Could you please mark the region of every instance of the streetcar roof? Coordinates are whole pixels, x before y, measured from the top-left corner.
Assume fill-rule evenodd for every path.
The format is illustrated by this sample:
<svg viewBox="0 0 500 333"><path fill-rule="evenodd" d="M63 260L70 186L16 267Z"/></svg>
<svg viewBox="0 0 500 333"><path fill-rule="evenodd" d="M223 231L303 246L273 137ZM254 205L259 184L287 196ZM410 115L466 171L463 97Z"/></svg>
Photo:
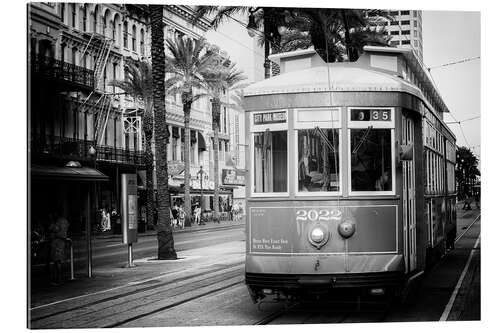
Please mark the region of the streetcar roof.
<svg viewBox="0 0 500 333"><path fill-rule="evenodd" d="M245 89L245 96L271 95L278 94L334 91L335 92L363 91L384 92L405 92L417 96L432 110L437 113L433 106L418 87L408 80L405 80L397 70L387 70L382 67L370 66L370 60L365 59L371 55L383 55L401 56L406 62L434 102L439 107L441 112L450 112L420 61L411 50L387 47L364 46L365 53L355 62L325 63L314 50L310 49L283 53L269 56L272 61L279 62L282 69L286 69L284 73L252 84ZM294 61L293 66L289 65Z"/></svg>

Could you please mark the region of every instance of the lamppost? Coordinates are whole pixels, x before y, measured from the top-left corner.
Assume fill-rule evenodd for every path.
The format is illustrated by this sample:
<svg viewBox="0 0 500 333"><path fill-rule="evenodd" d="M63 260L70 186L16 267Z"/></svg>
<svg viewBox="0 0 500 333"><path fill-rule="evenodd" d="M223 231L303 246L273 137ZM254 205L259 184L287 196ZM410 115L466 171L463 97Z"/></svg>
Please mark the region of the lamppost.
<svg viewBox="0 0 500 333"><path fill-rule="evenodd" d="M91 239L92 235L91 226L92 226L91 219L92 212L91 207L90 188L87 196L87 223L86 228L87 244L87 266L88 278L92 277L92 248ZM97 153L96 149L92 146L88 150L88 154L93 161L93 166L95 170L96 164ZM95 206L97 210L97 197L96 182L93 182L93 186L92 191L93 191Z"/></svg>
<svg viewBox="0 0 500 333"><path fill-rule="evenodd" d="M205 172L203 171L203 167L204 166L200 165L200 169L197 174L200 181L200 221L200 225L204 225L205 224L202 220L203 208L203 176Z"/></svg>

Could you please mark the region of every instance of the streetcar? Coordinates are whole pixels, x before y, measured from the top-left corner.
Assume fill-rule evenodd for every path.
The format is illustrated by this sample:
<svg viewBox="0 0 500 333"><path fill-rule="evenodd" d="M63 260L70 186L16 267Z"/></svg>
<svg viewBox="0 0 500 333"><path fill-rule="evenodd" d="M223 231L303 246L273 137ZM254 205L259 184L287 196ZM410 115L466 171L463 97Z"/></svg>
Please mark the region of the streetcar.
<svg viewBox="0 0 500 333"><path fill-rule="evenodd" d="M254 302L270 299L284 299L345 291L360 295L399 295L406 284L421 274L452 245L456 234L455 145L456 138L443 121L443 113L449 111L420 61L411 50L386 47L366 46L357 62L327 63L313 50L302 50L272 55L269 59L280 65L280 74L253 84L244 89L247 183L245 283Z"/></svg>

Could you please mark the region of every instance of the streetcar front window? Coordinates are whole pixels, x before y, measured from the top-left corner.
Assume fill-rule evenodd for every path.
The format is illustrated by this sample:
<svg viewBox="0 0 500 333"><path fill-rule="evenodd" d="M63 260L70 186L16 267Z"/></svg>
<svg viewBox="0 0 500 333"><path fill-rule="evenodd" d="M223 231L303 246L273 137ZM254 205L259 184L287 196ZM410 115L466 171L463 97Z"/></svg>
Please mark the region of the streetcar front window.
<svg viewBox="0 0 500 333"><path fill-rule="evenodd" d="M268 131L262 132L258 132L254 134L254 193L287 192L287 131Z"/></svg>
<svg viewBox="0 0 500 333"><path fill-rule="evenodd" d="M339 129L324 129L316 128L314 129L304 129L298 130L298 176L299 192L339 192Z"/></svg>
<svg viewBox="0 0 500 333"><path fill-rule="evenodd" d="M392 162L391 139L391 129L375 129L369 127L360 129L350 129L351 176L351 191L392 191Z"/></svg>

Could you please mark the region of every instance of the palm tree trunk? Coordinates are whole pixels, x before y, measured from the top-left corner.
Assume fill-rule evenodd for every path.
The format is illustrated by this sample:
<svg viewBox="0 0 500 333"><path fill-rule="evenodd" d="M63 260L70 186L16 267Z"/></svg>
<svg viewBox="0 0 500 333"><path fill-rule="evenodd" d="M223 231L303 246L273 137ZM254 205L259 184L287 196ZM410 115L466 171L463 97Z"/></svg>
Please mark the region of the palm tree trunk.
<svg viewBox="0 0 500 333"><path fill-rule="evenodd" d="M190 128L190 116L192 100L192 94L187 93L183 93L184 128L184 202L185 222L185 226L191 226L191 208L190 185L190 147L191 143Z"/></svg>
<svg viewBox="0 0 500 333"><path fill-rule="evenodd" d="M146 176L146 225L150 226L154 225L154 193L153 174L154 168L153 164L154 158L153 160L152 144L153 126L152 105L151 101L146 101L145 113L143 119L143 125L145 137L145 154Z"/></svg>
<svg viewBox="0 0 500 333"><path fill-rule="evenodd" d="M165 106L165 60L163 24L163 5L150 5L152 41L151 53L152 57L152 75L154 84L153 88L154 122L155 147L157 180L158 200L158 226L157 230L158 244L158 259L177 259L177 255L174 247L174 242L170 217L167 164L166 156L167 146L167 136L168 132L165 115L166 111Z"/></svg>
<svg viewBox="0 0 500 333"><path fill-rule="evenodd" d="M350 29L345 9L341 10L345 33L345 44L347 56L349 60L350 61L354 61L354 55L353 53L350 35Z"/></svg>
<svg viewBox="0 0 500 333"><path fill-rule="evenodd" d="M220 102L214 99L212 102L212 116L214 136L214 217L216 221L219 221L219 132L220 124L219 126L220 118Z"/></svg>

